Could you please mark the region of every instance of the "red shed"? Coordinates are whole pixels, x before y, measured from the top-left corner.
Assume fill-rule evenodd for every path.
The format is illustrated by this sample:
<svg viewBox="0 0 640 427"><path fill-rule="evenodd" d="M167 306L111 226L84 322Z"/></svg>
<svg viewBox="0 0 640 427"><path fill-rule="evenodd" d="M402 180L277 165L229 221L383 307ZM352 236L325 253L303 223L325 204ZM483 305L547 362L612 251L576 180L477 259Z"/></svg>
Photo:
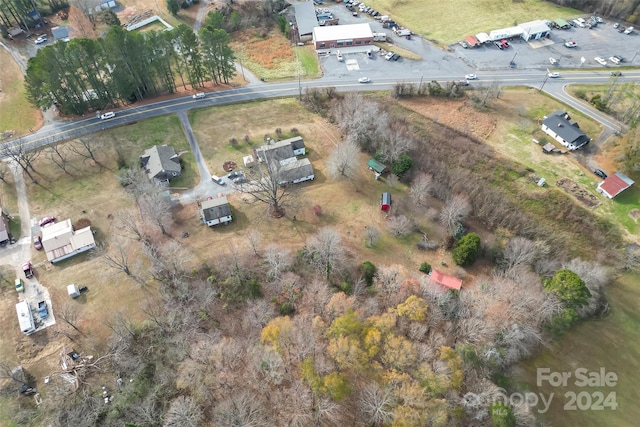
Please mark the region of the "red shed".
<svg viewBox="0 0 640 427"><path fill-rule="evenodd" d="M390 193L386 192L382 193L381 200L381 210L386 211L390 210L391 204L391 197Z"/></svg>
<svg viewBox="0 0 640 427"><path fill-rule="evenodd" d="M465 39L470 46L473 47L479 46L480 44L479 40L474 36L470 35L469 35L465 37Z"/></svg>

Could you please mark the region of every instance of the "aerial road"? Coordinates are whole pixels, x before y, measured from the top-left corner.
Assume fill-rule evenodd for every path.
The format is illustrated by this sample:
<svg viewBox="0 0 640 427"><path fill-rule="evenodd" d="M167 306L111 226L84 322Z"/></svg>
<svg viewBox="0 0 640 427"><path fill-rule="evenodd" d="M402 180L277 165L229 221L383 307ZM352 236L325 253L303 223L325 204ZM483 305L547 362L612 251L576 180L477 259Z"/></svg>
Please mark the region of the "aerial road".
<svg viewBox="0 0 640 427"><path fill-rule="evenodd" d="M373 79L367 84L359 83L357 78L337 77L326 77L311 81L294 81L279 83L262 83L209 93L202 99L197 99L187 96L124 108L116 111L116 117L102 121L98 115L73 121L57 121L43 127L36 132L8 142L6 144L20 144L29 149L34 149L64 140L75 138L110 128L120 126L149 118L168 114L184 112L192 109L281 97L299 96L308 88L318 88L335 87L338 92L377 90L390 90L399 82L418 84L422 82L437 80L442 83L453 80L450 75L438 74L436 69L419 76L414 73L404 75L400 73L382 78ZM566 93L565 88L570 83L591 84L607 84L612 77L607 73L586 71L574 72L563 72L559 78L547 78L546 72L527 70L505 70L504 72L496 71L477 74L478 79L471 82L472 86L495 84L502 86L527 86L540 89L562 102L581 112L604 125L610 133L624 130L624 125L614 119ZM626 71L622 76L617 78L622 81L636 81L640 76L640 71Z"/></svg>

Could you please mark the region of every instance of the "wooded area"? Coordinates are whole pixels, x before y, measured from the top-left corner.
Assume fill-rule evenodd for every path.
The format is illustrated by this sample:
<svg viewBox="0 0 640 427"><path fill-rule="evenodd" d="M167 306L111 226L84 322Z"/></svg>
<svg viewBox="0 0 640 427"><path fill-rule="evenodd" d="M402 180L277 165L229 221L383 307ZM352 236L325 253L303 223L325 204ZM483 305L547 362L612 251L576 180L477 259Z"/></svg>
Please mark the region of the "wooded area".
<svg viewBox="0 0 640 427"><path fill-rule="evenodd" d="M146 98L175 92L178 85L195 88L203 86L205 82L212 81L216 84L227 84L235 74L234 55L229 45L231 36L223 30L206 26L200 29L199 38L187 25L181 25L170 31L140 33L136 31L129 32L119 26L112 26L104 39L75 39L67 43L57 43L39 50L36 56L29 60L25 83L28 99L35 107L46 108L54 104L65 114L81 114L142 100Z"/></svg>

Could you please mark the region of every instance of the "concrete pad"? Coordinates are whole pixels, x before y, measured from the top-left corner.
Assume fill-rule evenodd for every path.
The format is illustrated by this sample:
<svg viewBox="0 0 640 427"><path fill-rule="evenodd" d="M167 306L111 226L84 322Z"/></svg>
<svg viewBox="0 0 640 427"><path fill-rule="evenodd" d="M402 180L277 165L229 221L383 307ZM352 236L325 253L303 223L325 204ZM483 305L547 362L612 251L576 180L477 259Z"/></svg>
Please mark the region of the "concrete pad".
<svg viewBox="0 0 640 427"><path fill-rule="evenodd" d="M541 38L543 39L532 40L528 42L529 46L534 49L537 49L542 47L549 46L555 44L555 42L549 38Z"/></svg>
<svg viewBox="0 0 640 427"><path fill-rule="evenodd" d="M350 59L348 60L347 60L345 64L346 64L348 70L351 71L357 70L361 69L359 67L358 61L354 59Z"/></svg>

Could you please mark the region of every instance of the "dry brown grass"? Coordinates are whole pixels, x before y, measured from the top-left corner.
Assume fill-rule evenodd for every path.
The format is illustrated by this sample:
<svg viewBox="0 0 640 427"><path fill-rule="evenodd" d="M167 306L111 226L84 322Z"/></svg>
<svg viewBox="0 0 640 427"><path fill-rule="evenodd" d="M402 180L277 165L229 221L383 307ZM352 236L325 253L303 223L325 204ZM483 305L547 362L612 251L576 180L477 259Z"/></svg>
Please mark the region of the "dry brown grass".
<svg viewBox="0 0 640 427"><path fill-rule="evenodd" d="M19 66L4 48L0 48L0 88L0 140L2 140L2 133L6 131L13 133L13 137L28 134L30 128L36 128L43 119L39 110L32 107L26 100L24 90L24 80L22 72Z"/></svg>

